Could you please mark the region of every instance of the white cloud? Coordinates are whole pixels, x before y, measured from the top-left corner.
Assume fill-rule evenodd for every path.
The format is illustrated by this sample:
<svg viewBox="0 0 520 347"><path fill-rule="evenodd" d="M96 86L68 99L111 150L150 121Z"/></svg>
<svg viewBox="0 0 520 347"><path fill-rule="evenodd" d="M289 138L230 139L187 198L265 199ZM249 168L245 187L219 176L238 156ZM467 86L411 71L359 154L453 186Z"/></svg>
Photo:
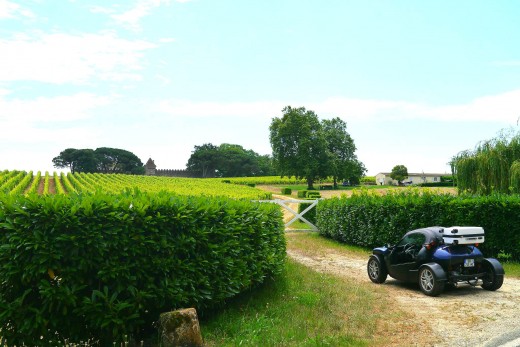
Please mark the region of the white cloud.
<svg viewBox="0 0 520 347"><path fill-rule="evenodd" d="M233 102L229 103L207 102L193 102L185 100L165 100L157 104L156 110L175 117L215 117L219 116L240 117L273 117L281 113L281 109L285 106L283 102Z"/></svg>
<svg viewBox="0 0 520 347"><path fill-rule="evenodd" d="M456 105L436 106L403 101L367 99L356 99L340 97L331 98L318 102L305 104L290 102L269 101L259 102L232 102L228 103L210 102L194 102L183 100L165 100L157 104L156 109L169 115L179 117L186 116L197 117L233 116L246 117L265 117L270 118L280 116L282 108L288 105L295 107L305 106L309 110L315 111L321 118L332 117L343 117L353 119L370 121L375 120L389 120L426 119L450 122L455 121L482 121L514 123L520 115L520 90L516 90L496 95L479 97L468 103Z"/></svg>
<svg viewBox="0 0 520 347"><path fill-rule="evenodd" d="M19 15L32 18L34 15L31 11L20 6L20 5L7 0L0 0L0 19L7 18L15 18Z"/></svg>
<svg viewBox="0 0 520 347"><path fill-rule="evenodd" d="M112 18L124 26L129 28L133 30L140 30L140 23L141 19L149 15L153 9L162 5L166 5L170 4L171 0L139 0L134 7L124 12L119 14L115 14L111 15Z"/></svg>
<svg viewBox="0 0 520 347"><path fill-rule="evenodd" d="M159 42L164 43L169 43L177 41L174 39L176 38L163 38L159 39Z"/></svg>
<svg viewBox="0 0 520 347"><path fill-rule="evenodd" d="M141 63L144 51L157 47L153 44L145 41L131 41L119 38L112 32L103 32L105 33L76 35L64 34L46 34L40 33L32 36L20 34L10 39L0 39L0 81L15 81L19 80L43 82L61 84L66 83L83 84L88 82L94 78L104 80L139 80L142 76L137 72L142 68Z"/></svg>
<svg viewBox="0 0 520 347"><path fill-rule="evenodd" d="M480 97L475 99L471 102L466 104L441 107L434 108L430 110L425 110L425 114L433 118L438 118L447 121L455 120L458 121L472 121L515 122L520 115L520 89L496 95Z"/></svg>
<svg viewBox="0 0 520 347"><path fill-rule="evenodd" d="M9 100L4 99L0 94L0 128L7 131L1 137L9 136L11 126L22 125L31 127L35 122L64 122L89 118L89 111L98 107L104 106L110 103L110 97L98 96L87 93L79 93L71 96L61 96L49 98L40 97L33 100L23 100L19 99Z"/></svg>

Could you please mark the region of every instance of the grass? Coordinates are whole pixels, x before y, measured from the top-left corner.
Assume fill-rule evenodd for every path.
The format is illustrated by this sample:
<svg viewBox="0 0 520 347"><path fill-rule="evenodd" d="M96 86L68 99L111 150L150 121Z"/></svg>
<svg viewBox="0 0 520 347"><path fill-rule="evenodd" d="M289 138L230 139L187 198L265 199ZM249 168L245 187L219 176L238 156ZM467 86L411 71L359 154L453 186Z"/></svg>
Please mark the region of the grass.
<svg viewBox="0 0 520 347"><path fill-rule="evenodd" d="M288 258L283 273L274 279L269 280L260 287L227 302L221 310L201 314L200 321L202 333L207 346L331 346L389 346L412 345L417 341L424 339L427 331L412 313L402 311L391 296L381 287L353 278L317 272ZM288 249L296 249L303 254L320 255L330 252L335 252L365 259L369 251L362 248L343 245L324 238L313 232L306 233L295 232L287 234Z"/></svg>
<svg viewBox="0 0 520 347"><path fill-rule="evenodd" d="M392 188L396 188L396 186L382 185L384 186L378 185L372 185L350 186L343 186L339 184L337 189L332 189L335 190L349 190L362 189L360 188L367 189L379 189ZM305 184L303 185L281 185L280 188L289 188L294 191L307 190L307 185ZM315 182L314 187L317 191L318 189L320 184L316 183Z"/></svg>
<svg viewBox="0 0 520 347"><path fill-rule="evenodd" d="M222 346L377 346L381 345L390 346L427 344L431 333L421 320L412 313L402 311L399 306L383 287L374 285L368 281L364 282L354 278L336 276L317 272L288 258L283 273L275 278L266 281L263 285L227 302L222 309L200 314L200 324L205 343L207 347ZM316 232L294 232L286 234L288 250L295 250L306 256L319 258L334 253L354 258L367 258L370 253L368 249L343 244L322 237ZM520 263L503 262L508 277L520 277Z"/></svg>
<svg viewBox="0 0 520 347"><path fill-rule="evenodd" d="M504 276L509 277L516 278L520 278L520 263L512 262L506 261L508 262L501 262L501 264L503 265L506 275Z"/></svg>
<svg viewBox="0 0 520 347"><path fill-rule="evenodd" d="M332 250L355 257L368 257L371 253L371 249L340 243L336 241L322 237L316 232L296 233L287 233L286 236L288 244L288 248L295 248L309 256L319 256L328 253Z"/></svg>
<svg viewBox="0 0 520 347"><path fill-rule="evenodd" d="M284 273L275 279L267 281L263 286L228 303L223 311L209 317L201 316L201 329L207 346L368 346L373 344L381 314L380 310L381 296L369 287L349 280L315 272L289 259L287 259Z"/></svg>

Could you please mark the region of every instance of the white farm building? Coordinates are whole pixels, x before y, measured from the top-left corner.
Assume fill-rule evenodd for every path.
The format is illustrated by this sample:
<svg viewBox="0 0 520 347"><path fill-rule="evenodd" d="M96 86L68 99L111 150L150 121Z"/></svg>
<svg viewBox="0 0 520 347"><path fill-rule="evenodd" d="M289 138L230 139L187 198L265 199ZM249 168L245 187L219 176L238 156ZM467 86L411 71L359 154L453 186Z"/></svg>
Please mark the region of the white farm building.
<svg viewBox="0 0 520 347"><path fill-rule="evenodd" d="M402 181L405 185L410 185L415 184L428 183L441 182L441 176L445 176L449 174L435 173L409 173L407 178ZM375 176L377 185L398 185L398 182L390 177L390 172L386 173L379 173Z"/></svg>

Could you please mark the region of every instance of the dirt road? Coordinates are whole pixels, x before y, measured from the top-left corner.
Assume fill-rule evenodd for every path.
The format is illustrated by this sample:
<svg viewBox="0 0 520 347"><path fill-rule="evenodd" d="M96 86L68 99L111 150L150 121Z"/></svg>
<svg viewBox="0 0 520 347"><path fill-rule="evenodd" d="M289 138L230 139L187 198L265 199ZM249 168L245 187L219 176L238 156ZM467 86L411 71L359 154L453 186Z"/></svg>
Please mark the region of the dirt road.
<svg viewBox="0 0 520 347"><path fill-rule="evenodd" d="M491 292L467 285L462 285L455 289L446 290L438 297L433 298L425 295L420 291L417 285L404 284L389 277L385 283L380 285L372 284L368 278L366 270L367 257L362 257L350 254L346 255L332 249L322 252L318 255L309 253L297 248L292 248L289 241L288 248L288 255L299 262L318 271L351 278L385 288L388 292L406 311L414 313L419 321L423 321L429 324L429 329L424 329L432 332L434 344L426 344L417 341L417 346L476 346L493 347L497 346L518 347L520 343L501 344L508 339L499 336L507 336L520 337L520 280L510 278L506 275L503 286L497 291ZM328 198L340 195L339 191L334 191L324 195ZM263 189L277 194L275 187L264 186ZM294 216L287 211L284 211L286 222ZM276 195L275 198L287 199L292 197ZM447 188L445 192L454 193L453 188ZM297 203L290 207L297 210ZM400 333L406 334L406 330Z"/></svg>
<svg viewBox="0 0 520 347"><path fill-rule="evenodd" d="M464 285L452 290L447 290L438 297L432 298L421 293L417 285L408 285L389 278L386 283L373 286L383 286L388 292L404 309L415 314L418 318L428 323L434 335L435 346L480 346L493 345L492 340L503 334L520 329L520 280L511 279L506 276L503 287L495 292L486 291L480 288ZM337 250L331 249L323 255L310 255L301 250L288 246L288 255L297 261L318 271L353 278L360 281L371 283L366 274L366 266L367 258L356 256L340 254Z"/></svg>

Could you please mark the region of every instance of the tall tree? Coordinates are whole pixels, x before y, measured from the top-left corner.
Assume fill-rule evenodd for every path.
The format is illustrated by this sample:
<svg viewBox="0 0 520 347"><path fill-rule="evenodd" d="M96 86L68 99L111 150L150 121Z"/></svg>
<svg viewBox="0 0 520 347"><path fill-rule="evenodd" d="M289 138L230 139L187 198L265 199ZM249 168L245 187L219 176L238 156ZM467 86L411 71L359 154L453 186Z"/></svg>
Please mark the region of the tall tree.
<svg viewBox="0 0 520 347"><path fill-rule="evenodd" d="M408 171L405 165L396 165L392 170L390 176L393 179L399 182L397 183L401 185L401 181L408 177Z"/></svg>
<svg viewBox="0 0 520 347"><path fill-rule="evenodd" d="M308 189L313 189L314 180L327 177L327 166L329 159L326 136L319 121L317 115L313 111L307 110L303 107L295 108L288 106L282 110L283 114L282 118L273 118L270 127L270 141L272 148L274 161L279 173L283 176L294 176L298 178L303 178L307 180Z"/></svg>
<svg viewBox="0 0 520 347"><path fill-rule="evenodd" d="M271 161L269 156L262 156L251 150L245 150L241 145L224 143L217 147L211 144L205 144L201 146L196 146L191 156L188 161L187 169L193 173L201 177L234 177L257 176L274 175Z"/></svg>
<svg viewBox="0 0 520 347"><path fill-rule="evenodd" d="M79 149L69 148L61 152L59 156L52 159L55 168L69 168L72 173L79 172L96 173L94 172L109 173L144 174L145 170L143 164L139 158L130 152L122 149L108 148L103 147L95 150L89 149Z"/></svg>
<svg viewBox="0 0 520 347"><path fill-rule="evenodd" d="M57 168L68 168L72 173L79 172L84 172L91 173L96 172L97 161L95 155L94 151L91 149L80 149L68 148L61 152L60 151L60 155L52 159L53 166Z"/></svg>
<svg viewBox="0 0 520 347"><path fill-rule="evenodd" d="M356 147L353 140L346 129L348 125L344 121L337 117L337 118L322 120L322 125L326 138L330 159L328 167L329 169L329 175L333 177L333 184L336 189L338 180L355 178L355 173L359 171L360 167L357 165L357 159L354 154Z"/></svg>
<svg viewBox="0 0 520 347"><path fill-rule="evenodd" d="M354 158L346 164L346 172L345 179L349 181L351 185L356 185L360 183L360 179L364 176L367 170L362 162L358 160L357 156L354 155Z"/></svg>
<svg viewBox="0 0 520 347"><path fill-rule="evenodd" d="M68 168L73 174L75 171L75 158L76 160L75 152L77 152L77 149L72 148L68 148L63 151L56 157L52 159L53 165L56 168Z"/></svg>
<svg viewBox="0 0 520 347"><path fill-rule="evenodd" d="M143 175L145 171L143 164L137 156L131 152L121 149L102 147L96 149L95 153L97 161L97 172L106 173L115 173L136 174Z"/></svg>
<svg viewBox="0 0 520 347"><path fill-rule="evenodd" d="M210 143L208 143L201 146L195 146L189 159L187 165L187 170L193 174L200 177L204 178L211 177L215 177L219 153L218 151L218 147Z"/></svg>

